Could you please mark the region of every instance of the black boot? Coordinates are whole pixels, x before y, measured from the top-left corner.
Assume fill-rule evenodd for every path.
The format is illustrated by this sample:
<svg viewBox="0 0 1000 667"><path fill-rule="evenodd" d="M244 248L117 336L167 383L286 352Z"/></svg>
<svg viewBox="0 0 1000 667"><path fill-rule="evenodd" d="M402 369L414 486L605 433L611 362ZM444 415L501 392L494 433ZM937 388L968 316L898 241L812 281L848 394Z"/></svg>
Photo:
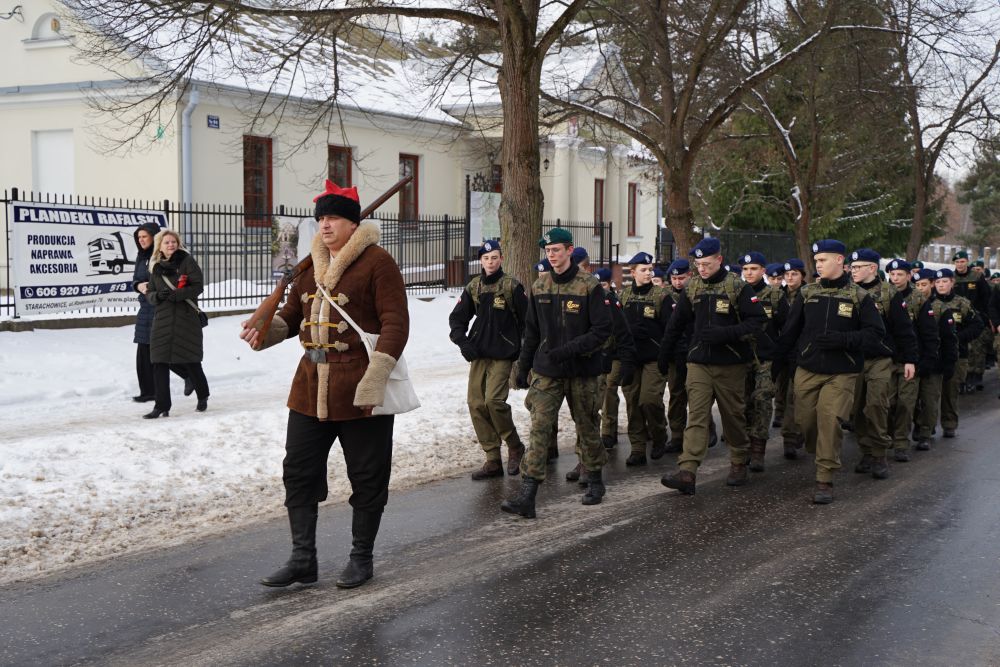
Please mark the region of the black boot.
<svg viewBox="0 0 1000 667"><path fill-rule="evenodd" d="M503 501L501 505L501 510L508 513L517 514L526 518L535 518L536 514L535 509L535 499L539 483L539 480L526 476L522 476L522 483L517 496L512 499Z"/></svg>
<svg viewBox="0 0 1000 667"><path fill-rule="evenodd" d="M349 561L336 582L336 586L340 588L354 588L360 586L373 577L373 550L383 511L362 511L354 509L352 520L352 534L353 538Z"/></svg>
<svg viewBox="0 0 1000 667"><path fill-rule="evenodd" d="M587 490L581 501L583 505L595 505L600 503L605 494L606 490L602 477L602 470L588 471L586 473L588 484Z"/></svg>
<svg viewBox="0 0 1000 667"><path fill-rule="evenodd" d="M282 568L261 580L262 585L272 587L286 587L294 583L311 584L316 582L318 570L315 545L318 504L287 508L292 538L293 547L291 557Z"/></svg>

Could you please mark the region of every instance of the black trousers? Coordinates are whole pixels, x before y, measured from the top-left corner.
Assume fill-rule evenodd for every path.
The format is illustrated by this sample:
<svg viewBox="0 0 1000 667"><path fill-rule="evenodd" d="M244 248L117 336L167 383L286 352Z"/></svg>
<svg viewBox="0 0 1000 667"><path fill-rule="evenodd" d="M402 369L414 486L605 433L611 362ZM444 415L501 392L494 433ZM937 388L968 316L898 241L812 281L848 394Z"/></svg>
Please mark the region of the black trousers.
<svg viewBox="0 0 1000 667"><path fill-rule="evenodd" d="M155 408L161 410L169 410L172 405L170 391L170 371L173 370L183 377L191 379L194 384L196 396L200 400L209 398L209 389L206 377L200 363L178 364L153 363L152 368L155 390Z"/></svg>
<svg viewBox="0 0 1000 667"><path fill-rule="evenodd" d="M286 492L285 507L308 505L321 502L328 497L327 466L329 452L335 440L339 439L352 491L349 502L355 510L380 513L388 501L388 488L391 470L393 415L385 415L342 421L324 421L290 410L287 427L286 454L283 463L283 480Z"/></svg>
<svg viewBox="0 0 1000 667"><path fill-rule="evenodd" d="M149 344L141 344L137 344L136 359L136 370L139 387L139 395L144 396L155 396L155 383L152 365L150 359L150 348ZM175 365L171 365L170 370L183 379L187 379L188 375L186 367Z"/></svg>

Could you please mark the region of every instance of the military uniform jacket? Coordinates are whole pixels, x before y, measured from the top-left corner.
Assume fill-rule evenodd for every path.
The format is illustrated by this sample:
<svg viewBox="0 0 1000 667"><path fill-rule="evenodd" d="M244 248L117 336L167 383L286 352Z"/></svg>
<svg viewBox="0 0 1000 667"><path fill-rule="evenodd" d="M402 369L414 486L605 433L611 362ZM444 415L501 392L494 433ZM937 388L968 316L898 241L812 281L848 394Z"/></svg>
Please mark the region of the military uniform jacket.
<svg viewBox="0 0 1000 667"><path fill-rule="evenodd" d="M884 351L873 355L869 358L892 357L896 363L917 363L918 355L916 334L904 299L893 286L876 278L873 282L859 285L873 300L882 318L887 335L879 342Z"/></svg>
<svg viewBox="0 0 1000 667"><path fill-rule="evenodd" d="M622 309L635 342L636 360L639 365L654 362L658 359L661 344L665 330L672 313L671 302L663 303L668 299L667 290L649 283L642 286L630 285L623 290L621 296Z"/></svg>
<svg viewBox="0 0 1000 667"><path fill-rule="evenodd" d="M884 348L882 341L885 335L884 325L873 300L845 274L834 280L822 280L803 286L789 313L788 322L779 337L775 358L783 359L794 346L798 351L797 366L818 374L848 374L862 372L866 353L876 355ZM841 343L835 348L821 349L815 338L824 333L838 333Z"/></svg>
<svg viewBox="0 0 1000 667"><path fill-rule="evenodd" d="M518 365L522 372L530 369L544 376L555 378L594 377L601 373L603 356L599 351L612 332L612 321L610 309L599 281L592 275L580 272L576 264L572 264L562 275L552 270L541 276L533 283L527 312L525 334ZM555 361L550 356L550 351L563 347L572 355L567 361Z"/></svg>
<svg viewBox="0 0 1000 667"><path fill-rule="evenodd" d="M459 346L468 341L473 344L477 358L503 360L516 360L519 354L528 302L523 286L514 278L504 273L502 267L489 277L484 273L473 278L466 287L449 317L450 339ZM470 331L469 322L475 318Z"/></svg>
<svg viewBox="0 0 1000 667"><path fill-rule="evenodd" d="M925 306L926 299L917 291L908 285L906 290L896 292L904 301L907 313L913 327L917 343L917 372L927 369L940 368L939 358L941 347L941 337L939 319L931 308ZM897 363L906 363L898 360Z"/></svg>
<svg viewBox="0 0 1000 667"><path fill-rule="evenodd" d="M968 357L968 344L980 336L984 329L984 323L969 300L953 292L947 296L938 294L936 298L945 304L947 315L954 323L959 345L959 358L964 359Z"/></svg>
<svg viewBox="0 0 1000 667"><path fill-rule="evenodd" d="M602 364L602 373L610 373L613 361L619 360L625 363L635 364L636 354L636 348L634 340L620 302L616 294L612 291L606 291L605 300L611 313L612 325L612 335L601 348L603 357Z"/></svg>
<svg viewBox="0 0 1000 667"><path fill-rule="evenodd" d="M760 361L770 361L774 359L774 354L779 334L786 322L790 307L781 290L774 288L767 284L764 278L751 285L763 308L768 319L767 325L755 340L755 354Z"/></svg>
<svg viewBox="0 0 1000 667"><path fill-rule="evenodd" d="M954 322L948 315L948 306L942 301L938 299L938 295L932 292L929 299L914 291L914 302L919 310L934 322L938 335L939 343L936 356L929 362L924 361L925 354L921 350L921 360L918 364L918 373L922 375L927 374L952 374L959 357L958 340Z"/></svg>
<svg viewBox="0 0 1000 667"><path fill-rule="evenodd" d="M721 267L716 274L706 279L696 276L692 277L682 293L667 327L660 350L664 360L672 360L676 347L692 321L693 326L687 358L688 363L723 365L747 363L753 359L751 339L763 330L767 322L767 317L759 300L751 287ZM702 336L708 329L722 329L723 343L707 343Z"/></svg>
<svg viewBox="0 0 1000 667"><path fill-rule="evenodd" d="M978 275L970 269L964 275L955 271L955 284L953 292L959 296L965 297L976 311L985 319L988 315L991 287L985 276Z"/></svg>
<svg viewBox="0 0 1000 667"><path fill-rule="evenodd" d="M682 365L686 364L688 350L690 345L690 340L693 333L694 325L694 320L691 319L681 336L677 341L674 347L674 359L678 365ZM683 290L676 290L671 286L669 292L669 296L671 300L671 318L673 313L680 301Z"/></svg>
<svg viewBox="0 0 1000 667"><path fill-rule="evenodd" d="M991 296L989 301L988 312L989 317L994 327L1000 327L1000 284L994 285L991 291Z"/></svg>

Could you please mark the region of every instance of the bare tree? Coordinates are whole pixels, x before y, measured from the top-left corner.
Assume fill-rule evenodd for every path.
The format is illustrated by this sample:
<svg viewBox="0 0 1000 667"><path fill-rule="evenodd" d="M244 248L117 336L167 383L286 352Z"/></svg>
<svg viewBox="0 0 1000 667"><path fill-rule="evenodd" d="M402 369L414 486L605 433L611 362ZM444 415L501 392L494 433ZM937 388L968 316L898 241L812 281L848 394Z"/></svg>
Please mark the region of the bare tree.
<svg viewBox="0 0 1000 667"><path fill-rule="evenodd" d="M666 222L681 252L687 252L694 242L691 179L700 152L737 109L746 95L817 44L831 28L837 0L830 0L815 31L788 45L764 33L786 9L748 0L713 0L704 3L675 0L598 0L592 18L601 43L617 43L632 79L608 90L591 89L589 97L578 94L573 100L542 93L548 101L595 118L622 131L643 146L655 158L662 172L666 191Z"/></svg>
<svg viewBox="0 0 1000 667"><path fill-rule="evenodd" d="M971 146L976 140L987 139L997 120L993 113L1000 90L1000 71L996 68L1000 54L1000 41L996 33L998 17L996 3L984 0L883 0L876 5L883 11L885 24L894 31L896 60L899 68L899 92L904 102L913 148L915 208L906 254L909 259L915 259L925 240L928 215L935 193L935 171L940 163L961 164L963 152L971 152Z"/></svg>
<svg viewBox="0 0 1000 667"><path fill-rule="evenodd" d="M365 0L347 5L321 0L275 0L267 3L230 0L183 2L156 0L71 0L67 3L93 38L80 41L86 58L115 68L133 84L127 94L120 90L104 97L102 108L124 120L125 141L133 140L151 123L176 113L177 101L194 79L216 80L265 91L252 122L279 122L294 115L313 114L313 130L328 126L337 116L338 104L351 99L346 83L357 68L378 80L378 64L342 48L351 31L370 26L378 18L428 20L459 27L459 37L481 49L494 46L499 55L497 84L502 102L503 132L500 155L504 185L500 208L502 235L511 268L524 281L538 256L535 240L540 236L543 206L538 140L540 73L546 53L577 16L587 0L462 0L421 5L400 0ZM405 52L408 45L399 39L393 46ZM369 49L387 48L382 42Z"/></svg>

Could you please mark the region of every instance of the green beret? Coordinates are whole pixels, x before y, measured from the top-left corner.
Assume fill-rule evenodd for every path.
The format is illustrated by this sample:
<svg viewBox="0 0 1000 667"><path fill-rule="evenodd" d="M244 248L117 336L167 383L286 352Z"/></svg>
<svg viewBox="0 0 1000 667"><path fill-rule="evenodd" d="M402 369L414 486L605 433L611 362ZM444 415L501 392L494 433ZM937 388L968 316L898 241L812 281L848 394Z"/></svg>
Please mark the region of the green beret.
<svg viewBox="0 0 1000 667"><path fill-rule="evenodd" d="M565 243L572 244L573 240L572 233L567 229L559 227L555 227L547 232L539 239L538 244L541 249L547 245Z"/></svg>
<svg viewBox="0 0 1000 667"><path fill-rule="evenodd" d="M954 253L952 260L965 259L967 260L969 257L968 252L964 250L961 250Z"/></svg>

